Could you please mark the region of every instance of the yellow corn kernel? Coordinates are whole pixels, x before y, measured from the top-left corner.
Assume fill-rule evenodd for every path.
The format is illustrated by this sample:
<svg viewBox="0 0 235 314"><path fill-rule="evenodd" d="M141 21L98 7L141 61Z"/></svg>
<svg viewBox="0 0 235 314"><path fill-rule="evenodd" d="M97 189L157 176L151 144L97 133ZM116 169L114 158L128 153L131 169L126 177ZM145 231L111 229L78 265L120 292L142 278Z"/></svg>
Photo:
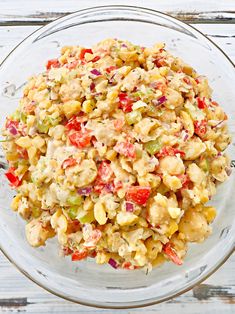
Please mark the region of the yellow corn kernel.
<svg viewBox="0 0 235 314"><path fill-rule="evenodd" d="M22 196L21 194L17 194L13 199L11 203L11 208L15 211L19 210L18 209L19 203L22 197Z"/></svg>
<svg viewBox="0 0 235 314"><path fill-rule="evenodd" d="M107 100L111 101L111 102L115 100L118 96L118 92L119 91L115 90L110 92L107 94Z"/></svg>
<svg viewBox="0 0 235 314"><path fill-rule="evenodd" d="M37 91L41 91L47 88L47 86L45 82L44 82L40 84L37 89L39 90Z"/></svg>
<svg viewBox="0 0 235 314"><path fill-rule="evenodd" d="M216 209L214 207L210 206L206 206L206 208L205 206L202 212L206 219L208 223L210 223L215 219L217 212L216 214Z"/></svg>
<svg viewBox="0 0 235 314"><path fill-rule="evenodd" d="M23 136L25 137L21 137L14 142L19 146L23 148L28 148L32 146L32 140L28 137L30 136Z"/></svg>
<svg viewBox="0 0 235 314"><path fill-rule="evenodd" d="M28 151L28 155L30 164L35 164L37 161L36 154L37 156L37 151L36 147L32 146L26 151Z"/></svg>
<svg viewBox="0 0 235 314"><path fill-rule="evenodd" d="M28 168L28 166L23 164L20 165L20 163L18 167L15 171L15 174L18 176L22 176L23 175L27 172Z"/></svg>
<svg viewBox="0 0 235 314"><path fill-rule="evenodd" d="M177 230L178 232L178 224L173 220L171 220L166 234L168 236L166 237L171 237Z"/></svg>
<svg viewBox="0 0 235 314"><path fill-rule="evenodd" d="M110 258L110 254L102 252L98 252L96 256L96 263L99 264L103 264L108 263L108 262Z"/></svg>
<svg viewBox="0 0 235 314"><path fill-rule="evenodd" d="M145 241L145 245L147 249L147 255L149 259L154 260L162 249L162 245L160 241L154 241L151 237L149 238Z"/></svg>
<svg viewBox="0 0 235 314"><path fill-rule="evenodd" d="M90 159L94 159L97 155L97 150L95 148L91 148L88 152L87 157Z"/></svg>
<svg viewBox="0 0 235 314"><path fill-rule="evenodd" d="M98 203L95 204L94 209L94 216L96 220L100 225L104 225L106 223L107 219L105 209L103 204L98 202Z"/></svg>
<svg viewBox="0 0 235 314"><path fill-rule="evenodd" d="M176 190L181 188L182 186L181 180L176 176L172 176L167 174L163 176L163 183L170 189L174 191L176 191Z"/></svg>
<svg viewBox="0 0 235 314"><path fill-rule="evenodd" d="M71 118L74 115L79 113L81 109L81 103L79 101L73 100L72 100L65 102L63 105L63 111L67 119Z"/></svg>
<svg viewBox="0 0 235 314"><path fill-rule="evenodd" d="M162 78L162 77L160 73L154 73L150 75L150 79L153 80L157 80Z"/></svg>
<svg viewBox="0 0 235 314"><path fill-rule="evenodd" d="M148 227L148 223L147 222L143 217L139 217L138 222L139 225L143 227L147 227L146 228Z"/></svg>
<svg viewBox="0 0 235 314"><path fill-rule="evenodd" d="M161 67L160 66L159 71L162 76L166 76L168 74L169 70L169 68L167 67Z"/></svg>
<svg viewBox="0 0 235 314"><path fill-rule="evenodd" d="M6 153L6 159L9 161L17 161L19 158L18 154L16 153Z"/></svg>
<svg viewBox="0 0 235 314"><path fill-rule="evenodd" d="M37 136L33 138L32 142L33 146L34 146L39 149L40 149L44 146L45 142L45 141L41 136L37 135Z"/></svg>
<svg viewBox="0 0 235 314"><path fill-rule="evenodd" d="M32 90L29 90L28 92L28 96L27 94L28 99L32 101L33 99L34 101L34 96L36 92L36 89Z"/></svg>
<svg viewBox="0 0 235 314"><path fill-rule="evenodd" d="M112 150L108 150L106 153L106 158L111 161L113 161L116 157L117 156L117 152L111 149Z"/></svg>
<svg viewBox="0 0 235 314"><path fill-rule="evenodd" d="M94 102L91 100L85 100L82 105L82 108L83 112L88 113L92 112L95 106L94 107Z"/></svg>
<svg viewBox="0 0 235 314"><path fill-rule="evenodd" d="M118 59L115 59L116 66L120 67L121 65L122 67L123 61L121 59L117 58Z"/></svg>
<svg viewBox="0 0 235 314"><path fill-rule="evenodd" d="M168 211L171 217L171 218L176 219L180 216L181 212L181 209L177 207L168 207Z"/></svg>
<svg viewBox="0 0 235 314"><path fill-rule="evenodd" d="M138 220L138 216L130 212L119 212L117 215L117 223L121 226L125 226L130 225L134 223Z"/></svg>
<svg viewBox="0 0 235 314"><path fill-rule="evenodd" d="M41 109L49 109L51 107L52 103L50 100L47 100L40 102L39 107Z"/></svg>
<svg viewBox="0 0 235 314"><path fill-rule="evenodd" d="M142 64L145 63L145 59L142 53L140 56L139 54L138 61L141 65Z"/></svg>
<svg viewBox="0 0 235 314"><path fill-rule="evenodd" d="M158 254L157 258L152 262L152 264L154 267L159 265L165 262L166 259L165 258L163 255L164 254L159 253L161 254Z"/></svg>

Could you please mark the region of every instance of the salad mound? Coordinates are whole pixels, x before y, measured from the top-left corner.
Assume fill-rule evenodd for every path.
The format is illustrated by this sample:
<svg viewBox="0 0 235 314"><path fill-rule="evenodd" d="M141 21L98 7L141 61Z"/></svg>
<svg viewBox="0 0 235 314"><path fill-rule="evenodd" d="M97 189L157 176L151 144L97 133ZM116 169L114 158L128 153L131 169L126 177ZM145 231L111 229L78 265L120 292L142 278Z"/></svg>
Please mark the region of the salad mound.
<svg viewBox="0 0 235 314"><path fill-rule="evenodd" d="M216 192L217 184L225 181L229 174L229 161L224 152L231 140L226 123L227 116L217 102L211 99L211 91L207 79L177 57L170 54L161 42L151 48L141 47L126 41L107 39L88 49L80 46L67 46L62 48L60 58L47 61L45 72L29 78L18 108L12 115L7 117L3 135L5 139L3 146L9 165L6 177L17 193L12 202L12 208L26 220L26 234L29 244L35 247L45 245L46 239L57 236L61 253L70 256L74 262L91 257L99 264L109 263L114 268L134 269L144 267L150 268L168 260L180 266L183 262L188 242L203 242L211 232L210 224L216 216L216 209L206 204Z"/></svg>

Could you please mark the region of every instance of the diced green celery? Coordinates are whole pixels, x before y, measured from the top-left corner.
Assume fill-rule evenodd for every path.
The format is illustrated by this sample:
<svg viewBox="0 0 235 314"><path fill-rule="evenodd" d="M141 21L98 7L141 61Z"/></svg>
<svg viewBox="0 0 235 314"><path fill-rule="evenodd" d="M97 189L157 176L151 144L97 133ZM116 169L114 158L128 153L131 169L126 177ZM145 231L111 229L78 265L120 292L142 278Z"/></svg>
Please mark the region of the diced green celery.
<svg viewBox="0 0 235 314"><path fill-rule="evenodd" d="M27 117L25 113L21 112L20 115L20 121L22 121L24 123L28 122L27 121Z"/></svg>
<svg viewBox="0 0 235 314"><path fill-rule="evenodd" d="M136 156L137 158L141 158L142 156L142 150L138 148L136 148Z"/></svg>
<svg viewBox="0 0 235 314"><path fill-rule="evenodd" d="M72 220L76 219L78 212L79 207L73 206L75 207L70 207L68 211L68 216L72 219L74 219Z"/></svg>
<svg viewBox="0 0 235 314"><path fill-rule="evenodd" d="M17 121L21 120L20 119L21 114L20 114L19 110L16 110L11 116L12 120Z"/></svg>
<svg viewBox="0 0 235 314"><path fill-rule="evenodd" d="M36 218L40 217L40 216L42 212L40 208L36 207L32 208L32 214L34 218Z"/></svg>
<svg viewBox="0 0 235 314"><path fill-rule="evenodd" d="M144 144L144 147L150 155L153 155L160 151L160 150L162 146L158 139L154 140L148 142Z"/></svg>
<svg viewBox="0 0 235 314"><path fill-rule="evenodd" d="M90 212L86 212L86 214L82 216L78 215L81 217L78 217L78 219L82 224L89 223L93 222L95 220L93 211L88 211Z"/></svg>
<svg viewBox="0 0 235 314"><path fill-rule="evenodd" d="M71 194L73 195L69 196L67 200L69 205L74 206L74 205L78 206L81 205L82 201L83 200L81 195L75 194Z"/></svg>
<svg viewBox="0 0 235 314"><path fill-rule="evenodd" d="M40 123L37 124L37 128L40 133L47 133L49 129L50 126L47 124L38 122Z"/></svg>
<svg viewBox="0 0 235 314"><path fill-rule="evenodd" d="M140 120L141 122L142 116L140 112L136 110L137 111L134 111L130 112L125 115L125 118L128 124L131 125L139 122Z"/></svg>

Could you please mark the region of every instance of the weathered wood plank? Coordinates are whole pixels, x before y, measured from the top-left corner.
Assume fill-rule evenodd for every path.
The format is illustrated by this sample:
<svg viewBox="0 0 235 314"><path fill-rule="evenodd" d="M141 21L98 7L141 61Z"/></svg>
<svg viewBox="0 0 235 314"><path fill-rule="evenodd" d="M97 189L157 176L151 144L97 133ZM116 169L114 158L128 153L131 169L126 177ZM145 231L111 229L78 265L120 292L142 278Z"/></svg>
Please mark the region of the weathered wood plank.
<svg viewBox="0 0 235 314"><path fill-rule="evenodd" d="M69 0L65 1L61 0L33 0L35 1L23 0L19 1L13 0L0 0L0 25L9 25L44 24L64 15L64 14L88 7L98 6L99 2L92 0ZM116 3L124 5L148 6L150 8L165 12L190 23L234 23L235 19L235 6L234 1L229 0L225 1L215 0L214 1L192 0L185 1L181 0L169 1L162 0L154 1L148 1L148 5L145 0L129 0L128 2L124 0L120 0ZM103 0L101 5L110 5L110 0Z"/></svg>

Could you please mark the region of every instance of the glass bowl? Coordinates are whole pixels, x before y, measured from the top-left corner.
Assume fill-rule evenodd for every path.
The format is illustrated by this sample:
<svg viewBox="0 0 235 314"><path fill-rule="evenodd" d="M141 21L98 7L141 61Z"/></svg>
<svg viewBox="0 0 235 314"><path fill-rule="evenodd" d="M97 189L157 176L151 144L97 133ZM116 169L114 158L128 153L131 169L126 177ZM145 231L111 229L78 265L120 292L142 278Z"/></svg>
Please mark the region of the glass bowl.
<svg viewBox="0 0 235 314"><path fill-rule="evenodd" d="M171 263L166 263L147 274L140 270L133 271L112 269L109 265L105 266L96 265L93 260L77 263L72 263L69 258L60 258L58 254L57 239L49 240L46 246L36 249L30 247L26 240L24 230L25 222L14 212L10 210L9 206L14 193L9 187L4 176L4 169L1 169L0 178L0 246L5 255L28 277L47 290L68 300L87 305L106 308L127 308L145 306L165 301L190 289L213 273L229 256L234 249L235 227L235 199L233 198L235 178L234 171L227 182L218 188L218 192L211 203L217 207L218 215L213 224L213 233L204 243L191 245L183 266L176 266ZM48 59L58 56L61 46L81 44L88 47L94 43L110 37L130 40L134 43L146 46L150 46L159 41L165 42L167 47L173 54L182 58L196 69L199 73L207 76L214 91L214 99L222 105L229 116L229 124L231 132L235 132L235 116L234 107L235 91L234 87L235 73L233 64L224 53L202 34L190 26L162 13L144 8L125 6L105 6L91 8L79 11L59 19L36 31L15 48L11 54L5 59L0 68L0 124L3 125L5 117L15 109L22 94L22 89L28 77L43 70ZM230 157L234 158L234 143L228 150ZM1 157L1 168L5 165L4 157Z"/></svg>

